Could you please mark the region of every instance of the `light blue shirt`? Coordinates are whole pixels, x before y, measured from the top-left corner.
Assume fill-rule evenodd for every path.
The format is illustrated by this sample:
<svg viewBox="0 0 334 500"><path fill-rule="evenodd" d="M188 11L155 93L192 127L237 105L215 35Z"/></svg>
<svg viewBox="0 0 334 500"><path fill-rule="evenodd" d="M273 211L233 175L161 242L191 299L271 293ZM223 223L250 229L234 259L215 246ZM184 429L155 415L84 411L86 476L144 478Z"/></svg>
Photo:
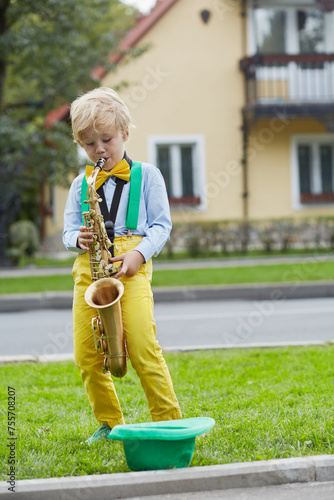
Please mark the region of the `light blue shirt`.
<svg viewBox="0 0 334 500"><path fill-rule="evenodd" d="M144 257L146 262L153 256L157 256L168 239L172 226L168 198L164 180L159 169L152 165L142 162L142 177L141 194L137 229L132 231L133 234L144 236L136 248ZM84 174L80 174L74 180L70 188L65 208L64 219L63 244L69 250L78 253L86 253L76 245L79 232L79 228L82 224L81 201L81 187ZM128 182L124 185L115 222L115 236L128 235L128 230L125 226L130 183ZM109 211L116 186L115 176L107 178L103 186L106 201Z"/></svg>

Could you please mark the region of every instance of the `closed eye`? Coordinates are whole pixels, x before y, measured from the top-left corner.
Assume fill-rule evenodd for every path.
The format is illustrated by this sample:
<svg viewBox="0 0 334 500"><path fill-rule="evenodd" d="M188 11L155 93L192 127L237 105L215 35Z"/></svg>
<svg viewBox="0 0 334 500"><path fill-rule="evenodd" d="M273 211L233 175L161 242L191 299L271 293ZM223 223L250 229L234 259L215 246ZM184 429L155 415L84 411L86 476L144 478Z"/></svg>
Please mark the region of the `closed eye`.
<svg viewBox="0 0 334 500"><path fill-rule="evenodd" d="M103 139L103 142L107 143L108 142L112 139L110 138L108 139Z"/></svg>

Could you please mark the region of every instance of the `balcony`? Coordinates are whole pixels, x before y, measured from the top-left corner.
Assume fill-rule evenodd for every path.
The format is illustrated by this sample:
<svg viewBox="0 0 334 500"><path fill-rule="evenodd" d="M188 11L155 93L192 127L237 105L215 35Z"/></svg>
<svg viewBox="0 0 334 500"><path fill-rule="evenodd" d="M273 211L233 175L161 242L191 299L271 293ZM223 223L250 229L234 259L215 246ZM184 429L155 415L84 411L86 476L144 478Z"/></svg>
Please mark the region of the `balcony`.
<svg viewBox="0 0 334 500"><path fill-rule="evenodd" d="M325 123L329 130L334 130L334 54L325 54L315 53L313 54L298 54L294 55L282 54L258 54L252 57L246 57L240 61L240 67L245 76L246 104L243 110L245 118L251 121L255 121L261 118L271 118L279 113L288 118L295 118L302 117L315 118Z"/></svg>

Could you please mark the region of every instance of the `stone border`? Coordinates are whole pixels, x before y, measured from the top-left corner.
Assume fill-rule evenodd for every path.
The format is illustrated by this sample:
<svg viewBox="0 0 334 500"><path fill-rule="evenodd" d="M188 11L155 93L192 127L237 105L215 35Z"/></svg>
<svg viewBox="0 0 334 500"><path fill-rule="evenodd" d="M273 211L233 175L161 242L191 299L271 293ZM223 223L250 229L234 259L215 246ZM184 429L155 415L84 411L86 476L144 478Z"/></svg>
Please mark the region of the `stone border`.
<svg viewBox="0 0 334 500"><path fill-rule="evenodd" d="M155 303L170 302L220 300L272 300L306 298L319 298L334 297L334 281L323 281L320 282L276 283L244 285L176 287L153 288L154 298ZM73 292L46 292L44 293L16 294L0 295L0 312L15 312L28 310L49 309L68 309L72 307Z"/></svg>
<svg viewBox="0 0 334 500"><path fill-rule="evenodd" d="M245 349L260 348L264 349L268 348L287 347L320 345L327 346L334 343L334 339L332 340L319 341L318 340L282 342L252 343L224 344L200 345L186 346L167 346L163 348L163 351L172 353L204 350ZM74 353L61 353L59 354L47 354L39 356L27 355L8 355L0 356L0 365L9 363L32 362L42 363L68 361L74 361Z"/></svg>
<svg viewBox="0 0 334 500"><path fill-rule="evenodd" d="M334 455L320 455L314 456L220 465L158 471L147 471L86 476L27 480L17 481L15 498L22 500L63 500L71 498L97 498L101 500L113 500L144 496L231 489L238 488L248 488L298 483L334 481ZM12 492L7 491L7 482L0 482L0 498L4 500L11 498Z"/></svg>

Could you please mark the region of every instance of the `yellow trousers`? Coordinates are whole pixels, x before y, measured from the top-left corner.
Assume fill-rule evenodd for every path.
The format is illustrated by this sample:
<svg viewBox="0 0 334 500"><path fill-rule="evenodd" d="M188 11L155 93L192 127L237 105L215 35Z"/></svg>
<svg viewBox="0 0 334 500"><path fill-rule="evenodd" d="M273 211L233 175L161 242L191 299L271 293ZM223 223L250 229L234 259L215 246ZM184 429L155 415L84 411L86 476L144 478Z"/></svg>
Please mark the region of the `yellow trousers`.
<svg viewBox="0 0 334 500"><path fill-rule="evenodd" d="M153 421L178 419L182 417L169 372L159 344L156 338L156 328L153 312L153 297L151 288L152 268L152 260L141 266L137 274L129 278L125 276L120 278L124 285L124 292L121 302L122 316L128 354L132 365L138 375L148 402L149 410ZM91 325L91 319L97 315L97 311L85 303L84 294L87 288L92 283L88 257L88 253L78 255L73 266L74 289L73 308L74 334L74 358L79 369L92 408L96 418L100 424L108 424L112 429L115 425L125 423L113 382L110 374L102 372L104 357L96 352ZM114 238L116 245L115 256L133 250L138 244L142 237L138 236L127 237L123 236Z"/></svg>

